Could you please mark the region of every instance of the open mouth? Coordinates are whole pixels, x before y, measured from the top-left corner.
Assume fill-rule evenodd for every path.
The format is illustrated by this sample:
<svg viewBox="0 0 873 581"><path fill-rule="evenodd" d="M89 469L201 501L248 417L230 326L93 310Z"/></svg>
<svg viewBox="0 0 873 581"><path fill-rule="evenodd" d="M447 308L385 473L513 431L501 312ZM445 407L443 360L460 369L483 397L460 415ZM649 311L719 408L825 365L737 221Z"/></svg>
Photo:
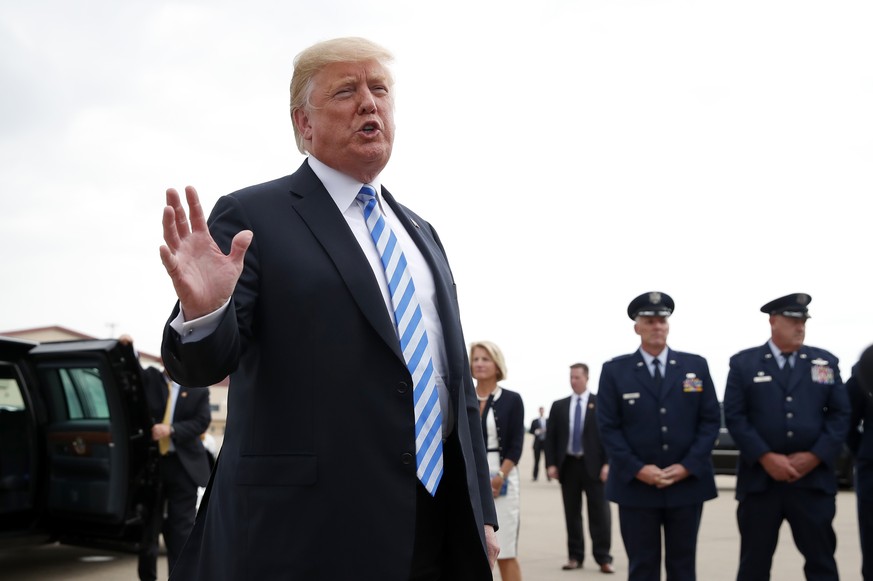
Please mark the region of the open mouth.
<svg viewBox="0 0 873 581"><path fill-rule="evenodd" d="M363 125L360 130L364 133L370 135L375 133L379 131L380 127L378 123L374 121L368 122Z"/></svg>

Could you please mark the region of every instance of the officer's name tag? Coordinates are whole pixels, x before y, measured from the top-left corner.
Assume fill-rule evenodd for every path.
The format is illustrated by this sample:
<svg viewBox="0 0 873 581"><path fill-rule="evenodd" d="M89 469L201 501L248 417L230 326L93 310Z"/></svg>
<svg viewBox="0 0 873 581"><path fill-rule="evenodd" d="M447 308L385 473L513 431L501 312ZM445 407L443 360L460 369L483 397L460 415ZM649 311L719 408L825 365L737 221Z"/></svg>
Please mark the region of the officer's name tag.
<svg viewBox="0 0 873 581"><path fill-rule="evenodd" d="M639 398L641 394L639 393L641 392L635 392L631 393L627 393L623 394L623 399L626 400L634 400Z"/></svg>
<svg viewBox="0 0 873 581"><path fill-rule="evenodd" d="M753 382L758 383L767 382L771 382L773 377L765 375L761 375L763 376L757 376L753 378Z"/></svg>

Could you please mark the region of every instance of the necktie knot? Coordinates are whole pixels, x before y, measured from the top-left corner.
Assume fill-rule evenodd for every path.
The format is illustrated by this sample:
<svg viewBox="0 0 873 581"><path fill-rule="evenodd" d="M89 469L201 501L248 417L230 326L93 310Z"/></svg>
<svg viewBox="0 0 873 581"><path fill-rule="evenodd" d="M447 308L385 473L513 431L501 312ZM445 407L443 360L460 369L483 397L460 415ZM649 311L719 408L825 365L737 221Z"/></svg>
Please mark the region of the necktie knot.
<svg viewBox="0 0 873 581"><path fill-rule="evenodd" d="M374 187L368 184L364 184L360 190L356 197L357 200L364 203L365 205L376 198L376 191Z"/></svg>

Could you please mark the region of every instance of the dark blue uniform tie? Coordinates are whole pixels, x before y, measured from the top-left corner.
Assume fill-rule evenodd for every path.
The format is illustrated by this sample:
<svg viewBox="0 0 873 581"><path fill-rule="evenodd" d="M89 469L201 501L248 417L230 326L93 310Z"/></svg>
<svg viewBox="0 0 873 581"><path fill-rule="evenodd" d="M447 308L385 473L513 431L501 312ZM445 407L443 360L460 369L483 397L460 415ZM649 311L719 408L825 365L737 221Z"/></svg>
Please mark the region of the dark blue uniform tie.
<svg viewBox="0 0 873 581"><path fill-rule="evenodd" d="M653 374L654 381L657 387L661 387L663 381L663 377L660 370L660 362L658 358L653 359L654 371L654 376Z"/></svg>

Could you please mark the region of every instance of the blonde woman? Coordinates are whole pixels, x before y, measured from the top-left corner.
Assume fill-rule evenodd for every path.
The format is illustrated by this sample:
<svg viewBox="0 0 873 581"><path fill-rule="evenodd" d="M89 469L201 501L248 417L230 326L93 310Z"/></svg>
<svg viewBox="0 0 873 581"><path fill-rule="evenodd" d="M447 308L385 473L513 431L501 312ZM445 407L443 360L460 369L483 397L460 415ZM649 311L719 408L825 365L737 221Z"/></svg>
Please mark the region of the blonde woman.
<svg viewBox="0 0 873 581"><path fill-rule="evenodd" d="M497 383L506 378L506 366L503 355L495 343L485 341L473 343L470 354L471 372L477 383L476 390L479 401L483 436L485 440L492 487L498 518L499 529L497 533L500 546L498 564L502 581L521 581L521 571L517 558L520 506L518 461L522 452L525 431L523 402L519 394L501 387Z"/></svg>

